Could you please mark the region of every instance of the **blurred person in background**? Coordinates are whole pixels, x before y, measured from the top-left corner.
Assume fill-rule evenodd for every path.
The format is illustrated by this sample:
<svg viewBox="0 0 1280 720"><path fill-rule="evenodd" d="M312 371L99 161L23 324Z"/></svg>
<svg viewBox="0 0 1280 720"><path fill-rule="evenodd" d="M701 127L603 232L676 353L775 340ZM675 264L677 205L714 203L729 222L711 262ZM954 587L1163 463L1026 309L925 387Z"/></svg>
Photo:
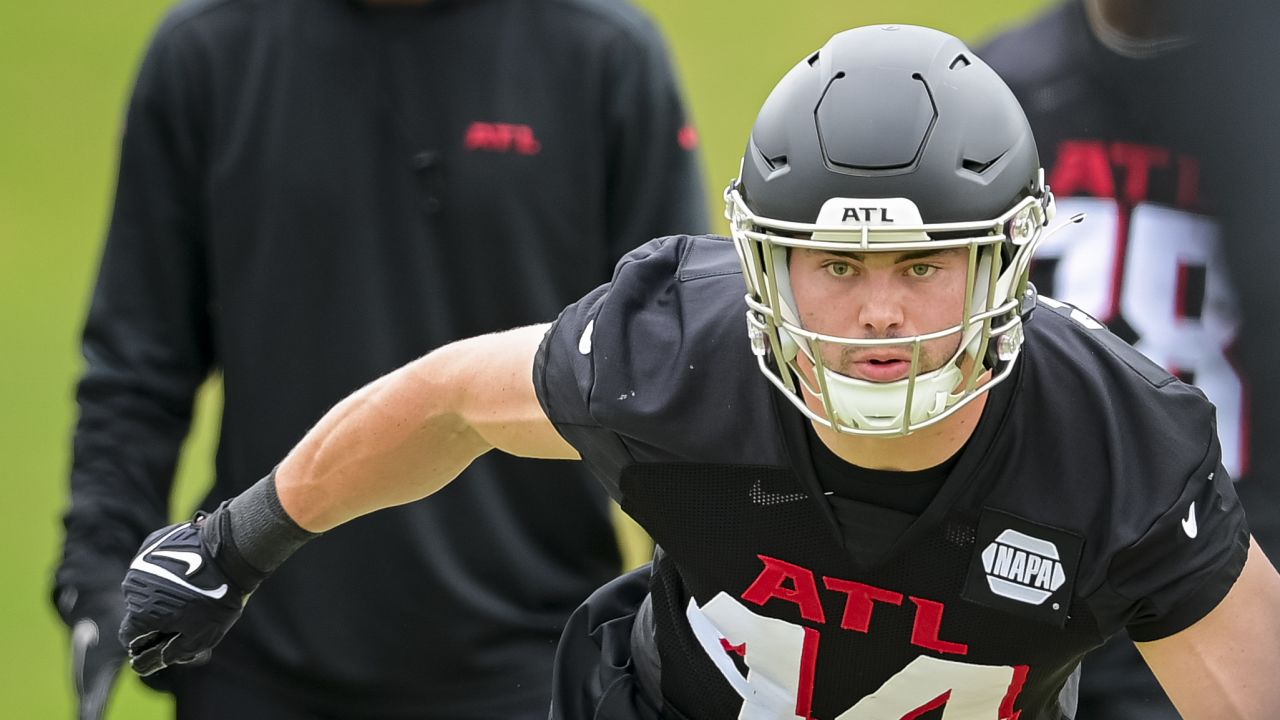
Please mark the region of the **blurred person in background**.
<svg viewBox="0 0 1280 720"><path fill-rule="evenodd" d="M127 114L114 211L85 329L64 551L52 596L70 631L81 718L101 718L124 654L115 637L123 610L119 584L142 537L167 520L175 466L200 385L215 372L222 375L224 402L214 484L201 506L210 509L260 478L329 406L364 383L455 338L553 318L559 309L606 279L619 256L654 235L708 230L695 146L663 40L646 16L621 0L192 0L176 6L160 26L141 66ZM494 455L471 468L469 481L436 498L353 523L304 553L256 601L211 663L162 672L154 684L175 693L177 718L545 718L552 658L563 622L580 601L621 569L607 495L582 467Z"/></svg>
<svg viewBox="0 0 1280 720"><path fill-rule="evenodd" d="M1259 383L1273 384L1258 346L1275 346L1280 335L1272 314L1252 312L1277 286L1269 268L1260 275L1253 252L1266 235L1255 230L1230 232L1240 193L1250 186L1237 161L1230 170L1222 161L1241 116L1253 112L1252 104L1212 85L1241 86L1226 68L1247 69L1245 61L1227 63L1225 51L1243 23L1196 18L1192 5L1148 0L1068 0L1023 26L1000 35L978 53L1007 80L1027 112L1062 218L1084 211L1089 217L1080 228L1050 236L1040 249L1031 277L1040 292L1080 307L1182 380L1197 385L1216 406L1224 466L1234 478L1258 544L1274 559L1280 551L1274 484L1276 461L1259 461L1279 426ZM1079 716L1091 720L1161 720L1180 717L1128 639L1120 635L1083 662ZM1218 217L1225 212L1227 233Z"/></svg>

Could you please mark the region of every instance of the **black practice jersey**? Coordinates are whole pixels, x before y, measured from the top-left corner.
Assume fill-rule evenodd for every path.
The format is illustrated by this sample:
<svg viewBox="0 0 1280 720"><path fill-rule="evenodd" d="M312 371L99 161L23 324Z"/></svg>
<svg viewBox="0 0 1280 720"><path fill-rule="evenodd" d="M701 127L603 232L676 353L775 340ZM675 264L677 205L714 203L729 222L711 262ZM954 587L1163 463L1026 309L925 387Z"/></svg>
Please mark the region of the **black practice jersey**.
<svg viewBox="0 0 1280 720"><path fill-rule="evenodd" d="M564 306L607 279L618 258L654 236L707 227L693 131L687 124L663 43L652 23L630 4L612 0L434 0L421 6L374 9L354 0L193 0L179 5L159 28L140 70L125 127L116 205L85 333L86 374L81 382L66 552L57 580L64 587L117 593L127 563L148 531L167 522L171 478L197 386L212 372L222 372L225 399L211 507L263 477L332 404L370 380L452 340L553 318ZM309 544L263 586L212 658L225 671L266 677L282 694L341 717L365 717L383 711L442 718L507 718L545 712L555 641L573 607L621 568L606 495L583 467L492 454L432 499L356 520Z"/></svg>
<svg viewBox="0 0 1280 720"><path fill-rule="evenodd" d="M998 37L978 53L1001 74L1023 105L1036 138L1047 181L1057 198L1060 222L1077 213L1087 213L1087 222L1047 238L1038 248L1032 278L1039 291L1080 307L1180 379L1198 386L1215 406L1225 468L1236 478L1257 538L1264 548L1280 549L1280 511L1263 495L1255 457L1259 443L1268 444L1276 429L1258 428L1248 394L1257 391L1257 364L1239 353L1239 264L1248 261L1247 245L1256 244L1253 238L1235 238L1235 260L1222 243L1222 231L1214 215L1223 198L1202 180L1202 151L1225 120L1183 84L1199 76L1197 47L1172 48L1153 57L1125 57L1102 45L1088 26L1083 1L1068 0L1026 25ZM1276 335L1275 323L1268 320L1243 331Z"/></svg>
<svg viewBox="0 0 1280 720"><path fill-rule="evenodd" d="M1056 720L1071 713L1072 699L1058 697L1082 655L1122 628L1141 641L1162 638L1195 623L1220 601L1242 569L1249 539L1229 476L1221 465L1211 406L1199 391L1176 380L1078 310L1046 299L1028 321L1025 349L1010 380L993 390L979 425L932 502L908 525L876 522L873 507L861 522L842 521L817 484L803 416L762 377L748 343L740 266L729 240L680 236L655 241L621 262L612 281L566 310L546 336L535 367L535 383L547 414L628 512L650 531L665 551L655 569L651 593L666 712L673 717L734 718L745 701L761 708L740 717L867 718L934 717L946 705L948 717Z"/></svg>

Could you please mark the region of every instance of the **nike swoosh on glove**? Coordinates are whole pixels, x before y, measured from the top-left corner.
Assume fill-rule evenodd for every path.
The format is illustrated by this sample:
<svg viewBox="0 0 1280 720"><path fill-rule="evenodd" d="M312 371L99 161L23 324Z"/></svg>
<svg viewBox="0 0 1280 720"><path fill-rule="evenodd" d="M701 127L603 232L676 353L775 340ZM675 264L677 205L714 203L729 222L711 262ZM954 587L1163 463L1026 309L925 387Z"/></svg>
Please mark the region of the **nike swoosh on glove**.
<svg viewBox="0 0 1280 720"><path fill-rule="evenodd" d="M70 630L70 654L73 680L78 702L77 719L82 720L102 720L112 688L125 659L125 651L109 634L119 626L123 613L123 599L113 585L110 590L85 591L69 586L56 591L57 597L56 606Z"/></svg>
<svg viewBox="0 0 1280 720"><path fill-rule="evenodd" d="M118 646L107 637L101 637L100 629L95 619L85 618L76 622L71 631L72 657L74 681L79 703L78 717L82 720L101 720L104 716L108 699L116 678L122 666L123 654Z"/></svg>
<svg viewBox="0 0 1280 720"><path fill-rule="evenodd" d="M226 508L225 504L209 516L198 514L195 520L166 527L150 534L129 567L122 585L126 612L119 630L119 639L127 650L131 666L143 677L173 664L203 663L241 614L245 600L265 575L254 570L241 560L232 543L221 541L218 525Z"/></svg>

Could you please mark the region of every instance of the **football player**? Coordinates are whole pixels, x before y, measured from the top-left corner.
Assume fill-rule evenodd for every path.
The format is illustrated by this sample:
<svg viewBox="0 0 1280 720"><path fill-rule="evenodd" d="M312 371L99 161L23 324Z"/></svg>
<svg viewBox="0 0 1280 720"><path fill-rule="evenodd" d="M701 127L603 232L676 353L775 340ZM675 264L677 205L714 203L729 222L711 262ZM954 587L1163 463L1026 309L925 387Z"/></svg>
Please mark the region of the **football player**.
<svg viewBox="0 0 1280 720"><path fill-rule="evenodd" d="M1000 78L955 37L916 26L879 26L841 32L783 77L760 111L737 179L725 193L733 238L676 236L656 240L623 259L611 281L568 308L555 323L456 342L375 381L335 407L266 479L205 517L157 531L145 543L124 583L129 609L120 634L139 673L204 656L239 614L243 599L302 542L353 517L431 494L491 448L532 457L582 459L662 548L653 566L601 588L570 621L557 657L553 718L838 718L1057 719L1075 716L1074 678L1081 656L1125 628L1187 718L1280 717L1280 692L1268 678L1280 657L1280 577L1252 543L1221 456L1211 404L1073 307L1041 298L1027 282L1030 259L1055 211L1025 115Z"/></svg>
<svg viewBox="0 0 1280 720"><path fill-rule="evenodd" d="M1061 216L1084 211L1090 219L1078 232L1053 234L1039 249L1031 276L1039 292L1078 306L1182 380L1196 385L1216 407L1223 464L1233 478L1255 539L1273 558L1280 549L1280 509L1266 484L1276 472L1256 454L1277 431L1265 423L1265 393L1270 357L1261 365L1239 346L1280 338L1280 330L1271 319L1242 325L1238 298L1257 299L1258 289L1245 286L1241 266L1260 260L1255 251L1264 235L1242 235L1225 244L1217 215L1240 193L1205 171L1205 162L1223 154L1213 149L1227 105L1199 97L1206 56L1215 53L1214 39L1176 3L1123 0L1066 0L1026 24L1003 33L977 52L1005 79L1027 113ZM1082 663L1080 714L1093 720L1174 720L1179 716L1123 634ZM1256 98L1251 94L1247 109L1254 113Z"/></svg>

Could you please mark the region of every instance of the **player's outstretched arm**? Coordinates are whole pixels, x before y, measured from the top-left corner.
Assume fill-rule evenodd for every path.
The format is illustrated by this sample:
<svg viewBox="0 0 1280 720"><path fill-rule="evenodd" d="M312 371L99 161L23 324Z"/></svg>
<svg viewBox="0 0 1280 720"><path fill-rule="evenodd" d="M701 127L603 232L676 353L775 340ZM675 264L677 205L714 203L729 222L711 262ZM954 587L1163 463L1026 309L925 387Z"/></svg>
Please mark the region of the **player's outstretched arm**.
<svg viewBox="0 0 1280 720"><path fill-rule="evenodd" d="M1280 576L1255 542L1252 542L1243 571L1230 591L1214 610L1190 627L1169 637L1136 645L1183 717L1189 720L1258 720L1280 717L1280 687L1273 676L1280 665Z"/></svg>
<svg viewBox="0 0 1280 720"><path fill-rule="evenodd" d="M446 346L366 386L332 408L272 474L206 516L160 529L148 537L130 566L123 584L127 610L119 632L133 668L144 676L170 665L204 661L238 617L249 594L295 550L322 531L374 510L415 500L439 490L482 454L493 448L532 458L577 459L577 453L559 435L542 410L533 386L533 361L546 325L475 338Z"/></svg>
<svg viewBox="0 0 1280 720"><path fill-rule="evenodd" d="M545 324L475 338L448 345L362 388L333 408L289 454L277 471L277 487L284 509L302 527L317 533L374 510L419 499L440 489L482 454L494 448L519 456L549 459L578 459L578 453L561 438L540 407L533 386L533 359L546 328Z"/></svg>

